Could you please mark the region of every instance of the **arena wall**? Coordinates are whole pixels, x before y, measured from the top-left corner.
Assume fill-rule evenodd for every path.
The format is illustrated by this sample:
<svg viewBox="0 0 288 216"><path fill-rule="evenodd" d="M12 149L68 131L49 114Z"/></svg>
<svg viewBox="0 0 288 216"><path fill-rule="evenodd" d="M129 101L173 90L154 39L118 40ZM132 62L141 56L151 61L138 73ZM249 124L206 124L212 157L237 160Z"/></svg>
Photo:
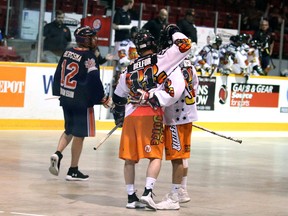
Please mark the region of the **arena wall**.
<svg viewBox="0 0 288 216"><path fill-rule="evenodd" d="M240 75L221 76L219 73L214 78L203 77L199 76L200 83L196 99L197 103L199 118L197 124L212 130L223 131L275 131L288 132L288 77L262 76L250 76L246 84L244 77ZM56 66L55 64L42 64L12 63L2 62L0 65L0 130L63 130L63 116L58 98L52 95L52 86L53 76ZM102 106L95 106L96 126L97 130L110 130L114 125L114 121L110 112ZM103 66L101 69L101 78L105 87L111 87L112 81L113 67ZM112 88L110 90L112 94Z"/></svg>

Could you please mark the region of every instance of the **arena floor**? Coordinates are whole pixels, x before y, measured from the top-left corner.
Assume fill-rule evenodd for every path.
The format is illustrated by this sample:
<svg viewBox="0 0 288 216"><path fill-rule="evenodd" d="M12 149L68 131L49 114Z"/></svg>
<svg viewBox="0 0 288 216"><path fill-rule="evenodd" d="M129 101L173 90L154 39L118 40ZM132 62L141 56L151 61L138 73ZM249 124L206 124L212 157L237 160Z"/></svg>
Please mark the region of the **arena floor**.
<svg viewBox="0 0 288 216"><path fill-rule="evenodd" d="M51 175L48 170L50 156L55 150L58 139L63 131L0 131L0 139L1 147L0 156L1 160L0 191L0 215L59 216L82 216L121 215L134 216L138 215L197 216L288 216L288 173L287 169L288 153L288 136L275 134L270 135L257 133L247 136L243 134L232 134L242 139L244 143L240 144L205 132L194 133L191 156L189 160L189 171L188 190L191 197L191 202L181 205L180 210L172 211L133 210L125 208L127 200L123 175L123 161L118 158L119 130L114 134L96 151L92 149L106 135L108 131L97 131L97 137L87 139L82 153L80 165L80 170L90 175L90 180L86 182L66 182L65 177L70 161L70 147L64 151L60 175L56 177ZM154 190L156 203L161 201L162 197L170 190L171 180L171 162L163 161L161 172ZM139 196L143 193L147 160L143 160L138 164L136 185Z"/></svg>

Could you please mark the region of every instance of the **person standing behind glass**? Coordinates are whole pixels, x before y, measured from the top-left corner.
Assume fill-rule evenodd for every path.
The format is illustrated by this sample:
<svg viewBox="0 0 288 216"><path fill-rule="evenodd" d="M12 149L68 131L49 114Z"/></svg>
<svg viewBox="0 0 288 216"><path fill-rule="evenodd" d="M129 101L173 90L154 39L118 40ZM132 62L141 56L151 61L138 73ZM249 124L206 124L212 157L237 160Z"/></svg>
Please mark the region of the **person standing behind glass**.
<svg viewBox="0 0 288 216"><path fill-rule="evenodd" d="M182 19L178 20L177 25L180 29L183 34L184 34L194 42L197 44L197 39L198 41L197 35L197 31L196 27L194 23L195 11L194 9L188 9L185 14L185 17Z"/></svg>
<svg viewBox="0 0 288 216"><path fill-rule="evenodd" d="M165 29L165 28L168 24L167 20L168 16L168 11L164 8L159 11L159 15L155 18L150 20L146 23L144 25L142 28L148 30L152 35L155 39L155 40L158 44L158 41L160 37L160 32Z"/></svg>
<svg viewBox="0 0 288 216"><path fill-rule="evenodd" d="M260 59L262 70L265 72L266 76L271 69L272 69L270 64L272 63L271 60L271 56L273 52L274 42L273 32L271 31L269 27L269 23L268 19L265 18L260 21L260 26L259 30L256 31L253 36L253 40L255 40L259 41L261 45L260 53Z"/></svg>
<svg viewBox="0 0 288 216"><path fill-rule="evenodd" d="M113 83L117 83L117 79L118 75L120 72L119 59L118 51L121 43L123 41L130 38L130 29L132 28L131 19L130 8L131 10L134 4L134 0L125 0L123 1L124 5L120 8L116 9L113 19L112 27L115 31L115 35L114 39L115 45L113 55L113 60L112 65L114 68L114 75L113 73L114 79Z"/></svg>
<svg viewBox="0 0 288 216"><path fill-rule="evenodd" d="M50 23L46 24L44 27L44 49L43 56L45 61L49 63L58 63L62 54L68 46L68 45L71 41L71 33L69 28L63 23L64 19L64 14L62 11L58 10L57 12L56 10L56 16L55 20Z"/></svg>

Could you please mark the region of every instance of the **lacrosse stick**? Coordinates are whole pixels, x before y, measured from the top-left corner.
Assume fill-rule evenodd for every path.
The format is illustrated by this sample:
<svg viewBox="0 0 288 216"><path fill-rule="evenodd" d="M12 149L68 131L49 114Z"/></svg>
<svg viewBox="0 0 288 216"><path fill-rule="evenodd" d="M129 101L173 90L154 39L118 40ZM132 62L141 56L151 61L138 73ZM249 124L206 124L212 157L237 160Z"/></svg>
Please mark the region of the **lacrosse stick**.
<svg viewBox="0 0 288 216"><path fill-rule="evenodd" d="M197 125L193 124L193 126L197 128L210 133L221 137L226 139L231 140L240 144L242 143L242 140L237 139L227 136L223 135L207 129Z"/></svg>
<svg viewBox="0 0 288 216"><path fill-rule="evenodd" d="M48 100L57 99L61 98L59 96L55 96L53 97L46 98L43 100Z"/></svg>
<svg viewBox="0 0 288 216"><path fill-rule="evenodd" d="M94 150L97 150L108 138L112 135L114 131L118 129L122 124L122 122L118 124L113 128L112 129L99 143L95 148L94 146Z"/></svg>

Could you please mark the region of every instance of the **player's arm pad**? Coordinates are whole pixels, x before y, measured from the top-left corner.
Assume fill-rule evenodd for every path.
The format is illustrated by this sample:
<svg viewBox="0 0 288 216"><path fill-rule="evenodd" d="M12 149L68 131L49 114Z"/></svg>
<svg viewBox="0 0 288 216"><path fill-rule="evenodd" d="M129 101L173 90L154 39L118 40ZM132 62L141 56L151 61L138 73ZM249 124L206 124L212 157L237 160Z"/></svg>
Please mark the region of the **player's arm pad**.
<svg viewBox="0 0 288 216"><path fill-rule="evenodd" d="M120 97L114 93L112 97L112 99L114 103L115 106L113 107L112 111L114 119L116 125L120 124L120 127L122 127L124 121L125 113L125 104L127 103L127 99L122 97Z"/></svg>
<svg viewBox="0 0 288 216"><path fill-rule="evenodd" d="M121 106L125 106L127 102L127 98L125 98L121 97L114 93L113 94L112 99L115 105Z"/></svg>
<svg viewBox="0 0 288 216"><path fill-rule="evenodd" d="M170 37L168 38L172 39L172 35L177 32L180 32L180 30L178 26L173 24L169 24L168 27L167 25L164 31L168 32L166 34Z"/></svg>

